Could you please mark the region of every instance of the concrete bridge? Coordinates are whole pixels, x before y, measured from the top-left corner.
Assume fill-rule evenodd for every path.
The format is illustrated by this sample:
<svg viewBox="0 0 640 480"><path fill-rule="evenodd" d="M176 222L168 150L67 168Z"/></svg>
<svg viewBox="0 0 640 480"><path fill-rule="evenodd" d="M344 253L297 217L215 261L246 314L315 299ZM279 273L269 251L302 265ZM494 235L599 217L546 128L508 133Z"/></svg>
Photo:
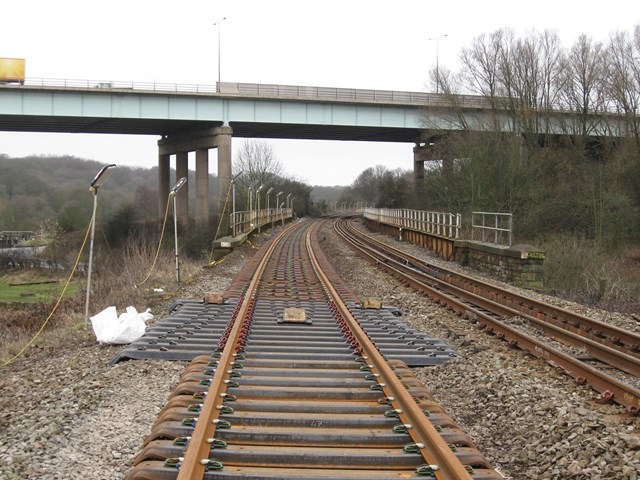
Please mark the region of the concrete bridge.
<svg viewBox="0 0 640 480"><path fill-rule="evenodd" d="M356 89L232 83L220 83L215 87L209 86L97 81L27 79L24 84L0 84L0 130L8 131L158 135L159 195L160 213L164 212L169 191L170 158L174 155L177 179L187 175L188 152L196 152L196 224L205 225L209 217L208 180L209 149L218 148L218 210L222 211L231 177L232 156L231 137L375 141L417 143L414 152L414 172L419 176L425 159L423 148L418 146L424 128L447 131L461 129L456 120L463 114L468 128L485 128L490 119L495 129L495 117L487 101L478 96L457 96L453 106L450 98L440 94ZM188 191L184 188L178 192L181 218L186 218L188 209ZM507 116L497 128L510 130Z"/></svg>

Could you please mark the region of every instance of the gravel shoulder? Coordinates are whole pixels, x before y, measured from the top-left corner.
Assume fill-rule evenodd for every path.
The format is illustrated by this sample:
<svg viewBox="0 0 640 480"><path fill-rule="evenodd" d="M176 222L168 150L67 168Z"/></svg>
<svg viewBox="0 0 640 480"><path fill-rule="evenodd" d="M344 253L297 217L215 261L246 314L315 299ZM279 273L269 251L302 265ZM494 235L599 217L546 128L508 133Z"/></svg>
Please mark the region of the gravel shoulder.
<svg viewBox="0 0 640 480"><path fill-rule="evenodd" d="M328 225L323 231L321 245L340 276L361 296L375 296L404 311L403 319L417 329L443 339L460 354L460 358L439 366L416 369L416 374L465 431L471 436L488 459L515 479L633 479L640 470L640 438L637 433L640 420L628 416L620 407L596 404L594 392L545 364L477 330L472 324L401 285L384 273L374 270L338 239ZM92 332L78 331L68 342L69 346L52 352L34 354L0 370L0 479L122 479L185 366L186 362L146 361L128 361L109 368L106 363L123 347L97 345ZM206 291L223 291L256 250L250 245L242 245L216 267L204 269L201 276L179 293L181 298L201 298ZM271 234L252 239L253 245L258 246ZM158 319L165 313L159 310L153 312ZM414 251L414 246L393 242ZM605 318L616 315L604 313Z"/></svg>

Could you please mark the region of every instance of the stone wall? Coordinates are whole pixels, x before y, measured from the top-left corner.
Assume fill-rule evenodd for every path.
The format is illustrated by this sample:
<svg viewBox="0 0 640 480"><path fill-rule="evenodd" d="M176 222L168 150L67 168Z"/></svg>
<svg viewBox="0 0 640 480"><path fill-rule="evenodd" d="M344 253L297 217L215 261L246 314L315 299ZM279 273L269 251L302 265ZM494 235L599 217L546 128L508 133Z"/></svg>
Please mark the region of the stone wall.
<svg viewBox="0 0 640 480"><path fill-rule="evenodd" d="M545 255L540 249L527 245L517 245L510 247L506 247L478 242L463 240L457 240L455 244L455 260L461 264L486 273L499 280L521 287L537 289L543 288L543 266Z"/></svg>

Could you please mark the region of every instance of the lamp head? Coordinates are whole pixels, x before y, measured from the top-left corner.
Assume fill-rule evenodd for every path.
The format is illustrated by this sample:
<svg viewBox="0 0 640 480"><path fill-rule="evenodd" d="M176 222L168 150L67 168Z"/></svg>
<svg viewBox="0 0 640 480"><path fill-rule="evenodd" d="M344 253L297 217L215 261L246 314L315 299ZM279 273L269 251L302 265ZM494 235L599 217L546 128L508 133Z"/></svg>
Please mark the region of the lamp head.
<svg viewBox="0 0 640 480"><path fill-rule="evenodd" d="M170 194L173 195L177 194L177 193L187 181L187 177L182 177L170 191Z"/></svg>
<svg viewBox="0 0 640 480"><path fill-rule="evenodd" d="M94 191L104 184L111 174L113 169L117 166L114 164L109 164L102 167L100 171L95 176L90 185L90 191Z"/></svg>

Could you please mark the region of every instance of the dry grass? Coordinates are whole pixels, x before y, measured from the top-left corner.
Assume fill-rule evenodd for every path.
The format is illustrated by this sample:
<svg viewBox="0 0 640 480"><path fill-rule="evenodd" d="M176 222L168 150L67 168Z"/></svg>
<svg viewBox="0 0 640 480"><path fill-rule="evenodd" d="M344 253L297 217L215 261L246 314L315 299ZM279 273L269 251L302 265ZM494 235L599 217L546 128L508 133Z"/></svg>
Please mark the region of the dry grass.
<svg viewBox="0 0 640 480"><path fill-rule="evenodd" d="M201 270L204 262L180 256L181 283L176 282L175 258L172 249L163 247L156 259L157 239L141 236L129 240L120 250L111 252L107 249L95 249L89 315L93 316L108 306L116 306L120 313L128 306L133 306L139 311L143 311L157 303L171 298L182 284L190 282ZM68 346L69 342L95 341L90 327L84 330L84 312L86 285L86 276L82 273L76 273L79 286L77 295L73 298L62 302L42 332L25 353L27 355L46 349ZM0 308L0 314L4 320L0 324L0 360L4 363L19 352L41 328L54 307L55 302Z"/></svg>
<svg viewBox="0 0 640 480"><path fill-rule="evenodd" d="M640 249L631 249L616 255L607 252L600 248L592 241L583 237L568 235L563 235L546 242L543 247L546 252L545 267L545 286L557 294L576 301L605 309L627 313L637 313L640 309L638 301L640 297Z"/></svg>

